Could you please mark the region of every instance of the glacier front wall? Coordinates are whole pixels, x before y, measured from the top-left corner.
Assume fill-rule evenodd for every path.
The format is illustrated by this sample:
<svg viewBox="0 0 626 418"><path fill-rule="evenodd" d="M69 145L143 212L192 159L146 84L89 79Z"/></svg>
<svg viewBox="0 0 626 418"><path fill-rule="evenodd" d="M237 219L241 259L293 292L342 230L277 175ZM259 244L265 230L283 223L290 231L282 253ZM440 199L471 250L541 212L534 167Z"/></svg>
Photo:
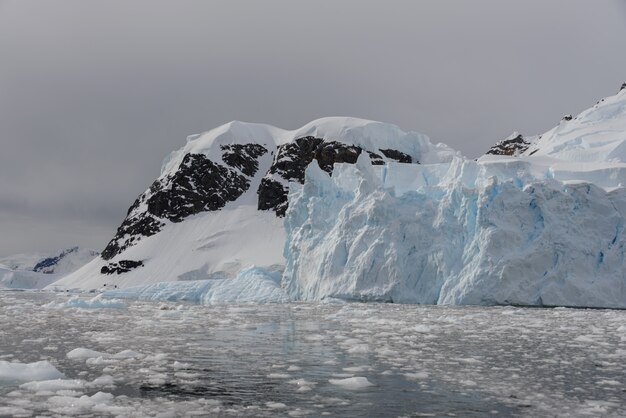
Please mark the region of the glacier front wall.
<svg viewBox="0 0 626 418"><path fill-rule="evenodd" d="M625 237L626 191L621 187L608 192L592 183L559 181L548 178L542 179L524 169L511 170L505 161L492 164L456 159L452 163L409 167L396 164L373 167L364 155L355 165L336 165L332 178L313 163L307 170L304 186L294 185L290 194L290 206L285 221L287 239L285 248L286 268L283 278L283 286L291 298L299 300L322 300L328 298L352 300L439 304L511 304L549 306L626 307L626 287L624 253Z"/></svg>

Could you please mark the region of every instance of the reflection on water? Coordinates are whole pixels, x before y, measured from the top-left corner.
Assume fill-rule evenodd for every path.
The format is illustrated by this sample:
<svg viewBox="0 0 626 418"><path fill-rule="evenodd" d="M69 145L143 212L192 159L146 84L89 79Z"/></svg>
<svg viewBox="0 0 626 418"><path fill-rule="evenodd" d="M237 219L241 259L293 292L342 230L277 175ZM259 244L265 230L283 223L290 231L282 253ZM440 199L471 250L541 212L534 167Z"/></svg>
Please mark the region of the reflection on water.
<svg viewBox="0 0 626 418"><path fill-rule="evenodd" d="M317 304L206 306L130 302L127 309L62 309L57 307L67 296L25 292L0 292L0 360L28 363L47 359L70 379L77 379L72 389L55 388L42 390L15 382L0 382L0 413L29 416L37 413L136 416L230 415L239 416L311 416L332 415L355 416L532 416L555 415L626 416L625 364L626 356L626 311L595 310L412 306L383 304L323 305ZM80 347L101 352L70 360L66 353ZM354 377L365 378L373 385L356 389ZM129 349L135 354L115 355Z"/></svg>

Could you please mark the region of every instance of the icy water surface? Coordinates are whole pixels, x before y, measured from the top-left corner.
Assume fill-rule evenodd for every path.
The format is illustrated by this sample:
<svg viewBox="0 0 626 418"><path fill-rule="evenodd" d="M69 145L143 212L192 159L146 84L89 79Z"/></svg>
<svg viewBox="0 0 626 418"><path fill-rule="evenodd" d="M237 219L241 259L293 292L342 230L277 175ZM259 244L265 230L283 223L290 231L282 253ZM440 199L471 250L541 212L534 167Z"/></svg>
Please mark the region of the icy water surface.
<svg viewBox="0 0 626 418"><path fill-rule="evenodd" d="M35 416L233 416L626 416L626 311L481 307L446 307L375 304L323 305L315 304L206 306L126 302L127 308L85 309L59 307L68 299L65 295L19 292L0 292L0 361L30 363L46 359L68 378L62 381L32 383L0 381L0 415Z"/></svg>

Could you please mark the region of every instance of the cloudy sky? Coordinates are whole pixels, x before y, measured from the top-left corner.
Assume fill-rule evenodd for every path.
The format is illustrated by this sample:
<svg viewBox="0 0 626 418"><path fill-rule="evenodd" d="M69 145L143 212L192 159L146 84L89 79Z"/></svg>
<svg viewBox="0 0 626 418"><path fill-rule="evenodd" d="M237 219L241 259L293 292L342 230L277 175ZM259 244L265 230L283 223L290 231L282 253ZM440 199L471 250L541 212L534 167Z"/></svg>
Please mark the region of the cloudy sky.
<svg viewBox="0 0 626 418"><path fill-rule="evenodd" d="M58 1L0 0L0 256L21 252L51 250L79 244L101 250L124 217L127 208L158 174L162 158L185 142L185 137L235 119L295 128L322 116L347 115L384 121L428 134L434 142L445 142L472 157L482 154L492 143L516 130L529 134L547 131L566 113L576 113L594 104L599 98L615 93L626 78L626 4L623 0L415 1L129 1Z"/></svg>

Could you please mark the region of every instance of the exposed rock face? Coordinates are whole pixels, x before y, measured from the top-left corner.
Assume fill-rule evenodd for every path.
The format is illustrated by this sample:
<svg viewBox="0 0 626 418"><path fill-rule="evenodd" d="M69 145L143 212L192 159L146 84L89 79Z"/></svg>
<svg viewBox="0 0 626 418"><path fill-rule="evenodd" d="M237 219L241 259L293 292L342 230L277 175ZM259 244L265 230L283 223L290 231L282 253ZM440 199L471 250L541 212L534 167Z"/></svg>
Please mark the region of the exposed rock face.
<svg viewBox="0 0 626 418"><path fill-rule="evenodd" d="M125 273L139 267L143 266L143 262L141 261L125 260L121 260L116 263L111 263L101 268L101 274L120 274Z"/></svg>
<svg viewBox="0 0 626 418"><path fill-rule="evenodd" d="M224 207L227 202L237 200L250 186L250 177L254 175L258 169L258 158L267 153L267 149L257 144L247 144L245 145L231 145L222 147L222 159L225 165L215 163L202 154L186 154L177 171L172 174L158 179L136 200L129 210L127 217L119 228L115 236L109 243L101 255L104 260L110 259L142 238L153 235L160 231L167 221L179 222L191 215L206 211L212 211Z"/></svg>
<svg viewBox="0 0 626 418"><path fill-rule="evenodd" d="M381 153L386 156L386 157L401 163L412 163L412 157L406 154L396 150L390 149L380 149Z"/></svg>
<svg viewBox="0 0 626 418"><path fill-rule="evenodd" d="M626 82L624 83L623 83L620 89L621 92L623 90L626 89Z"/></svg>
<svg viewBox="0 0 626 418"><path fill-rule="evenodd" d="M498 142L485 153L491 155L505 155L509 156L518 155L526 151L530 147L530 142L525 139L522 134L515 133L506 139Z"/></svg>
<svg viewBox="0 0 626 418"><path fill-rule="evenodd" d="M254 176L254 175L258 169L258 158L267 153L267 149L258 144L233 144L231 145L224 145L220 147L223 152L222 159L228 166L238 169L246 176Z"/></svg>
<svg viewBox="0 0 626 418"><path fill-rule="evenodd" d="M332 173L334 163L347 163L354 164L363 150L361 147L309 136L296 139L294 142L279 146L273 160L271 168L262 180L258 190L258 210L274 210L278 216L285 216L288 204L287 199L289 182L297 182L302 184L304 180L304 173L307 166L315 159L324 171ZM396 150L386 149L379 151L387 158L404 163L412 163L412 158L408 155ZM374 165L383 165L384 161L380 154L367 151Z"/></svg>

